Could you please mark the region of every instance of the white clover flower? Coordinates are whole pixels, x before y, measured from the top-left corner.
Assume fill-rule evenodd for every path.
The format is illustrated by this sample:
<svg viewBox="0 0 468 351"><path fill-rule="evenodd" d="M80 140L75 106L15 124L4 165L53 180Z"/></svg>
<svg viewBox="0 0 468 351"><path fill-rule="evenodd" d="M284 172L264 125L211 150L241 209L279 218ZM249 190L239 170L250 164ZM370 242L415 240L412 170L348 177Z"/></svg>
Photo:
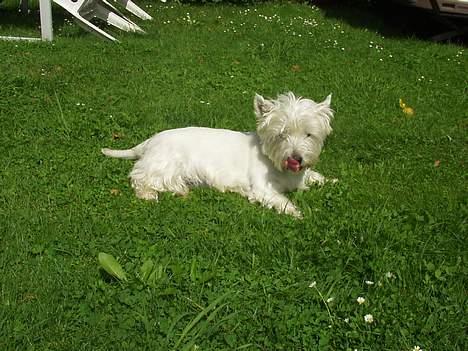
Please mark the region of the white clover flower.
<svg viewBox="0 0 468 351"><path fill-rule="evenodd" d="M317 281L312 281L314 282L310 283L309 288L315 288L317 283L315 282Z"/></svg>
<svg viewBox="0 0 468 351"><path fill-rule="evenodd" d="M368 280L364 282L368 285L374 285L374 283L375 282L371 281Z"/></svg>
<svg viewBox="0 0 468 351"><path fill-rule="evenodd" d="M365 298L361 297L358 297L356 301L361 305L361 304L365 303L366 299L365 301Z"/></svg>
<svg viewBox="0 0 468 351"><path fill-rule="evenodd" d="M366 314L364 317L364 321L369 324L373 323L374 321L373 316L370 314Z"/></svg>
<svg viewBox="0 0 468 351"><path fill-rule="evenodd" d="M414 346L412 350L413 351L423 351L423 349L419 346Z"/></svg>
<svg viewBox="0 0 468 351"><path fill-rule="evenodd" d="M395 274L391 272L388 272L385 274L386 278L391 279L392 279L396 278Z"/></svg>
<svg viewBox="0 0 468 351"><path fill-rule="evenodd" d="M325 301L328 303L332 303L330 302L334 301L334 298L332 297L329 298Z"/></svg>
<svg viewBox="0 0 468 351"><path fill-rule="evenodd" d="M345 323L349 323L349 318L345 318L344 321Z"/></svg>

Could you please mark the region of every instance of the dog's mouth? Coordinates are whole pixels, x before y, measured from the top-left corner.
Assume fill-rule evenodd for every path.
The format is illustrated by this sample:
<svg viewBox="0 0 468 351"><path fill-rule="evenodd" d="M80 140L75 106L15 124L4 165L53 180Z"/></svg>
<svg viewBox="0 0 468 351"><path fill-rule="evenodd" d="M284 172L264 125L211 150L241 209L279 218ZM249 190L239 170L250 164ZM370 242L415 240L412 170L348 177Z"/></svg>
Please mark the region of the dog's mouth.
<svg viewBox="0 0 468 351"><path fill-rule="evenodd" d="M302 170L301 160L291 157L289 157L283 161L283 165L284 169L286 169L296 173Z"/></svg>

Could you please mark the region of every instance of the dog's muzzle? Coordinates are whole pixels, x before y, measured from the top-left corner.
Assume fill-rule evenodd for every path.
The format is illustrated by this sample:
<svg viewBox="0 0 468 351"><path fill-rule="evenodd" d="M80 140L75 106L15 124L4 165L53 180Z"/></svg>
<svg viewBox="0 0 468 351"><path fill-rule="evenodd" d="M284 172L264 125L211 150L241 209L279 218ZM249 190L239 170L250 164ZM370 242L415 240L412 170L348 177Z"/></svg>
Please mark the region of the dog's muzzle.
<svg viewBox="0 0 468 351"><path fill-rule="evenodd" d="M286 169L296 173L297 172L301 171L303 169L302 162L302 157L298 156L292 156L294 157L289 157L285 160L283 162L283 167Z"/></svg>

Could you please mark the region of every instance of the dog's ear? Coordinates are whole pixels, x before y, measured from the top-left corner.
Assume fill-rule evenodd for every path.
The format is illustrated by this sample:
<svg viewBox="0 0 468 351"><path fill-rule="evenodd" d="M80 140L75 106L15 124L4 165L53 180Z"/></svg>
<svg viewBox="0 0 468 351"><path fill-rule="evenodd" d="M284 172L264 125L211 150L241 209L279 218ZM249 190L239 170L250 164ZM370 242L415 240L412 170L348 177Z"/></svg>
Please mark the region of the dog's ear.
<svg viewBox="0 0 468 351"><path fill-rule="evenodd" d="M325 136L329 135L332 131L332 129L330 125L331 121L332 120L334 115L334 111L330 108L332 94L331 94L326 97L324 101L323 101L317 105L316 110L317 116L321 117L323 129L324 133L325 131Z"/></svg>
<svg viewBox="0 0 468 351"><path fill-rule="evenodd" d="M254 108L256 116L259 119L263 118L265 114L269 112L273 109L274 105L272 101L262 98L264 97L258 94L255 94L254 103Z"/></svg>
<svg viewBox="0 0 468 351"><path fill-rule="evenodd" d="M325 99L324 101L319 104L324 105L330 107L331 102L332 94L329 94Z"/></svg>
<svg viewBox="0 0 468 351"><path fill-rule="evenodd" d="M331 108L330 103L331 105L331 100L332 94L329 94L323 101L317 104L315 108L316 112L320 115L322 115L328 119L334 118L333 117L334 112Z"/></svg>

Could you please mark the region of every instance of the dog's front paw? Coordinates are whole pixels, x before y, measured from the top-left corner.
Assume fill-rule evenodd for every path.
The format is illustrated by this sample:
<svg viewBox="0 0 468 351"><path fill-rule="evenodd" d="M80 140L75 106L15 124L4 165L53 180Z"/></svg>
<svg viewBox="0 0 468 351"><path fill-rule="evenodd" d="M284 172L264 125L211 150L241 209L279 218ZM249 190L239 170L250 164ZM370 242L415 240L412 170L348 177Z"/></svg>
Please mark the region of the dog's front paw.
<svg viewBox="0 0 468 351"><path fill-rule="evenodd" d="M137 192L136 194L137 198L150 201L158 201L158 194L155 192Z"/></svg>
<svg viewBox="0 0 468 351"><path fill-rule="evenodd" d="M150 201L158 201L158 194L155 190L147 188L135 188L135 193L137 198Z"/></svg>
<svg viewBox="0 0 468 351"><path fill-rule="evenodd" d="M322 185L326 182L326 178L319 173L311 170L308 170L306 174L305 173L304 184L306 185L310 185L315 184Z"/></svg>
<svg viewBox="0 0 468 351"><path fill-rule="evenodd" d="M292 216L297 219L301 220L303 219L303 215L301 211L300 210L296 210L296 211L293 212L295 213L291 213Z"/></svg>
<svg viewBox="0 0 468 351"><path fill-rule="evenodd" d="M303 217L302 212L293 205L292 204L288 204L288 206L284 209L284 213L292 216L297 219L303 219Z"/></svg>
<svg viewBox="0 0 468 351"><path fill-rule="evenodd" d="M317 184L321 186L327 183L334 184L338 182L338 179L334 178L329 179L325 177L317 172L310 170L309 170L305 176L304 182L306 186L308 185Z"/></svg>

